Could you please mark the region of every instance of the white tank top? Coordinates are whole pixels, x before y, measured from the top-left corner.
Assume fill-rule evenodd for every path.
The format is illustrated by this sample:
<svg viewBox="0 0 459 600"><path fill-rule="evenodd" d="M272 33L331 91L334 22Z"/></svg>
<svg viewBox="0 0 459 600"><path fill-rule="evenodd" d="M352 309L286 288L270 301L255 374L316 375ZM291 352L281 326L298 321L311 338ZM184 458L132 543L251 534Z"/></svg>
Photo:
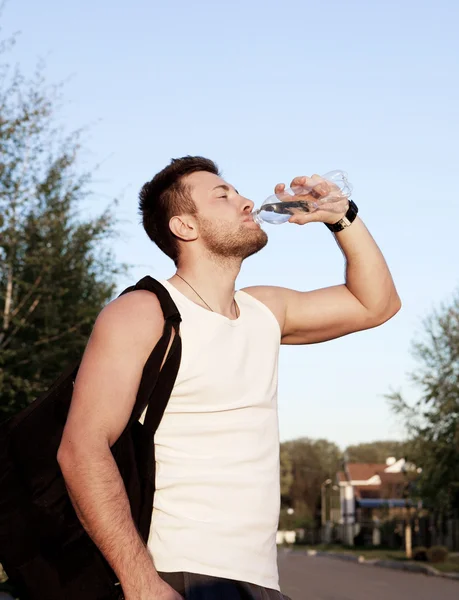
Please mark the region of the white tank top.
<svg viewBox="0 0 459 600"><path fill-rule="evenodd" d="M240 312L239 319L231 320L195 304L168 282L163 281L181 313L182 360L175 386L155 437L156 473L156 488L150 535L148 543L157 570L167 572L182 571L216 576L253 583L278 590L276 534L280 507L279 445L277 402L278 359L280 340L280 327L272 312L263 304L245 292L236 292L236 299Z"/></svg>

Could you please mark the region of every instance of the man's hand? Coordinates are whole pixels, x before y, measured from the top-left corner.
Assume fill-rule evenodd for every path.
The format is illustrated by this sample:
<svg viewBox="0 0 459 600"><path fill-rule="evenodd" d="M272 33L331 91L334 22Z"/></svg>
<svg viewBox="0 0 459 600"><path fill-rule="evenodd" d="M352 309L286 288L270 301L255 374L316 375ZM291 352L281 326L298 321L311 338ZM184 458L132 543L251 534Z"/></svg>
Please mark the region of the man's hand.
<svg viewBox="0 0 459 600"><path fill-rule="evenodd" d="M185 600L182 595L177 592L168 584L163 580L158 578L154 585L147 593L143 593L139 595L138 593L126 594L124 597L125 600Z"/></svg>
<svg viewBox="0 0 459 600"><path fill-rule="evenodd" d="M289 222L301 225L311 222L320 222L334 224L344 217L349 207L349 203L348 198L342 195L338 187L334 184L317 175L311 177L301 176L293 179L290 185L296 196L285 195L283 198L283 193L285 189L285 184L278 184L275 188L275 194L282 200L295 200L308 202L309 206L315 205L317 208L312 208L312 212L306 212L300 209L293 209L293 214Z"/></svg>
<svg viewBox="0 0 459 600"><path fill-rule="evenodd" d="M162 580L159 580L157 588L153 592L149 600L185 600L182 595L177 592L168 584Z"/></svg>

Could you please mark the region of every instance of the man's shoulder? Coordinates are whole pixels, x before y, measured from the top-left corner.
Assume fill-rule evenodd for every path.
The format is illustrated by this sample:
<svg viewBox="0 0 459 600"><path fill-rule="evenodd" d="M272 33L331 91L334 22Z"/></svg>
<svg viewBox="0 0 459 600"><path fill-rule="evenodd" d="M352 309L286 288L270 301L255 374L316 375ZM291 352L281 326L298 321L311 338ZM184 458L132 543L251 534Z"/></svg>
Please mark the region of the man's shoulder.
<svg viewBox="0 0 459 600"><path fill-rule="evenodd" d="M138 318L139 314L142 316L149 316L154 317L162 316L162 311L160 303L156 295L152 292L145 290L135 290L117 297L105 306L101 313L109 313L114 316L119 315L125 316L130 315L134 318Z"/></svg>
<svg viewBox="0 0 459 600"><path fill-rule="evenodd" d="M276 286L264 285L257 286L251 286L240 289L251 296L267 305L272 306L278 306L282 304L286 288Z"/></svg>
<svg viewBox="0 0 459 600"><path fill-rule="evenodd" d="M139 339L144 338L150 342L153 337L160 338L164 324L164 318L160 302L154 293L144 290L135 290L118 297L107 304L98 315L94 329L111 336L122 336Z"/></svg>
<svg viewBox="0 0 459 600"><path fill-rule="evenodd" d="M265 305L274 315L279 323L282 328L285 317L285 307L284 296L282 292L285 289L275 286L261 285L259 286L253 286L242 288L241 290Z"/></svg>

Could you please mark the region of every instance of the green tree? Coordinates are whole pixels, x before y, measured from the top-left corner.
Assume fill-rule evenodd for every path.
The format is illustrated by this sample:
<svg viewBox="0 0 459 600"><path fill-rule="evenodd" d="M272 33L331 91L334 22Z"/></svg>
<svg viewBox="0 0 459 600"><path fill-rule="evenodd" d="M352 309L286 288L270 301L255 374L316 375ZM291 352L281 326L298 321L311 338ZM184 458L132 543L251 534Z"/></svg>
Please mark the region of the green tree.
<svg viewBox="0 0 459 600"><path fill-rule="evenodd" d="M291 488L293 481L292 462L288 451L285 445L281 444L280 451L280 480L281 496L285 498L285 497L289 497Z"/></svg>
<svg viewBox="0 0 459 600"><path fill-rule="evenodd" d="M353 445L346 447L346 453L348 458L348 462L377 463L385 463L388 457L402 458L405 456L406 446L405 442L386 440L388 441L377 441Z"/></svg>
<svg viewBox="0 0 459 600"><path fill-rule="evenodd" d="M284 498L284 505L294 508L297 527L303 522L312 522L320 517L321 487L325 479L333 479L340 467L340 451L336 444L323 439L313 440L306 438L295 440L282 443L282 450L288 453L291 464L292 480L288 496Z"/></svg>
<svg viewBox="0 0 459 600"><path fill-rule="evenodd" d="M115 295L115 275L126 272L127 266L115 264L112 253L105 245L105 241L115 236L115 219L110 205L101 215L92 218L82 216L85 201L90 195L91 173L79 171L77 164L80 148L81 130L64 137L57 125L61 88L46 86L41 66L34 77L28 79L6 62L0 66L0 369L0 419L4 419L24 407L46 389L67 365L81 356L98 312Z"/></svg>
<svg viewBox="0 0 459 600"><path fill-rule="evenodd" d="M409 459L422 469L416 485L418 494L433 508L443 512L459 509L459 292L456 292L449 304L444 304L424 321L424 329L420 340L413 342L413 353L419 365L411 375L412 382L420 389L419 399L413 404L406 402L400 392L391 393L388 397L394 411L404 420L409 437L407 453Z"/></svg>

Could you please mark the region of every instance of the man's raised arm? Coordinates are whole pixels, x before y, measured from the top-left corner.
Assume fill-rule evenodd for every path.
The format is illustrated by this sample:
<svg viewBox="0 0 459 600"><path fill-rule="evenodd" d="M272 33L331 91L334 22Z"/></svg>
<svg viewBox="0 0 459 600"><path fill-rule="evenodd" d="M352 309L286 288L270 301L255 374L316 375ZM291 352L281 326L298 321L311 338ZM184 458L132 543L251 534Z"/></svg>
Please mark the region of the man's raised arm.
<svg viewBox="0 0 459 600"><path fill-rule="evenodd" d="M355 332L379 326L397 313L402 305L385 259L378 246L360 218L356 217L349 226L334 234L346 260L346 278L344 284L316 290L303 292L279 287L265 286L246 288L245 290L269 306L277 318L281 327L283 344L305 344L321 342L340 337ZM326 209L326 205L320 210L310 213L301 213L293 216L289 221L302 225L312 222L335 223L346 214L349 205L347 199L343 198L338 205L342 207L342 216ZM293 180L291 186L300 185L306 182L308 186L320 185L321 178L316 175L311 178L300 177ZM276 193L281 192L284 187L282 183L276 186Z"/></svg>

